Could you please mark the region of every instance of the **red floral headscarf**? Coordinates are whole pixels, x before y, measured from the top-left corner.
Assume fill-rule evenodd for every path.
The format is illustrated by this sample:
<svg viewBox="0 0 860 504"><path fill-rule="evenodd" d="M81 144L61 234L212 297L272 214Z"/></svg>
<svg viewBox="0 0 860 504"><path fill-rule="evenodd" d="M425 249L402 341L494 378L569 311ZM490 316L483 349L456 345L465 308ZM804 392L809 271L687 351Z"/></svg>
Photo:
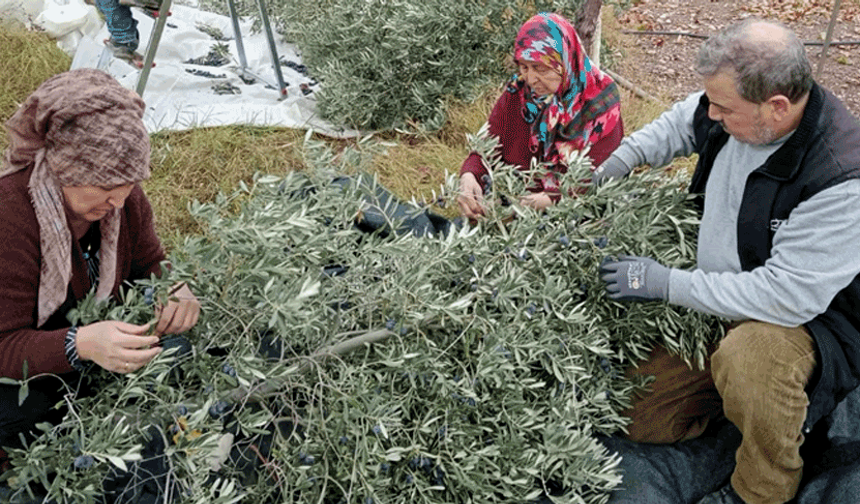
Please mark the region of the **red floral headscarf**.
<svg viewBox="0 0 860 504"><path fill-rule="evenodd" d="M514 60L518 62L525 61L544 64L560 72L563 82L556 93L545 97L536 95L518 74L514 74L507 88L509 92L520 94L523 105L523 117L531 126L530 149L534 152L541 152L543 161L553 164L563 164L566 157L573 152L582 150L611 133L620 119L620 96L617 86L611 78L592 65L582 46L574 27L564 18L556 14L540 13L528 20L519 30L514 47Z"/></svg>

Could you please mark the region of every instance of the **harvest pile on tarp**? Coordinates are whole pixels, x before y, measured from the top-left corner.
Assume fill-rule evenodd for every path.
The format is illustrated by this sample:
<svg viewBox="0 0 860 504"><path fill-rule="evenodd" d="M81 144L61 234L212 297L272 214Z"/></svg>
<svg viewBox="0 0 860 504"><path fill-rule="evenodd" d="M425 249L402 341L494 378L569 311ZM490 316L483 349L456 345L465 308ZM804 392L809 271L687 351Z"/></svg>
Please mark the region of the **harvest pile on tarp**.
<svg viewBox="0 0 860 504"><path fill-rule="evenodd" d="M397 231L398 222L370 234L355 224L371 214L387 216L398 201L382 202L372 177L352 176L348 185L330 183L340 172L356 173L349 152L335 155L322 144L308 143L307 158L315 170L267 177L191 209L207 230L173 252L171 274L133 287L120 305L82 304L71 316L85 322L106 316L144 323L175 281L186 280L201 300L204 315L186 340L137 373L120 376L95 369L85 374L83 390L97 383L99 393L70 395L64 420L22 450L12 452L11 487L44 485L58 502L85 502L105 493L122 502L120 495L167 492L183 502L347 502L352 503L525 502L547 493L586 503L605 502L607 490L618 484L617 461L594 437L624 429L622 411L636 385L624 377L623 369L659 342L699 363L707 344L720 336L717 320L661 303L620 304L606 299L596 269L604 256L627 253L651 256L676 267L693 265L697 222L683 178L652 171L577 193L574 189L589 174L587 158L572 159L562 186L573 195L542 214L515 205L525 185L513 169L496 161L490 186L493 205L487 220L476 227L453 225L432 237ZM454 176L435 201L454 204ZM474 147L489 154L496 141L476 136Z"/></svg>

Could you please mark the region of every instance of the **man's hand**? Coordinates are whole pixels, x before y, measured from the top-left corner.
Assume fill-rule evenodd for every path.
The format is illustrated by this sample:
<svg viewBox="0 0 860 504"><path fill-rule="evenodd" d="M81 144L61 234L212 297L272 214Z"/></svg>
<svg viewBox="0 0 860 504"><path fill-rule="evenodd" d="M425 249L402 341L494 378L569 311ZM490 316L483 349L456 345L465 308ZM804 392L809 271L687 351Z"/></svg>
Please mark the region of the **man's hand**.
<svg viewBox="0 0 860 504"><path fill-rule="evenodd" d="M457 201L462 215L471 220L476 220L480 217L484 216L483 199L483 190L473 173L466 172L460 177L460 194Z"/></svg>
<svg viewBox="0 0 860 504"><path fill-rule="evenodd" d="M663 266L651 258L632 256L621 256L619 260L614 260L608 257L601 262L600 269L600 277L606 284L607 297L617 300L628 300L635 301L668 299L670 268Z"/></svg>
<svg viewBox="0 0 860 504"><path fill-rule="evenodd" d="M156 308L156 317L158 320L155 330L157 335L182 333L190 329L197 323L200 312L200 304L198 300L187 285L183 283L173 288L169 296L167 306Z"/></svg>
<svg viewBox="0 0 860 504"><path fill-rule="evenodd" d="M156 346L159 341L158 336L144 336L149 328L149 324L141 326L117 321L102 321L78 328L76 343L79 358L84 361L92 361L101 367L107 370L120 373L129 373L139 369L145 365L160 352L161 348Z"/></svg>
<svg viewBox="0 0 860 504"><path fill-rule="evenodd" d="M632 168L628 166L620 158L611 155L599 166L594 169L592 173L592 185L597 186L611 179L619 179L628 175Z"/></svg>

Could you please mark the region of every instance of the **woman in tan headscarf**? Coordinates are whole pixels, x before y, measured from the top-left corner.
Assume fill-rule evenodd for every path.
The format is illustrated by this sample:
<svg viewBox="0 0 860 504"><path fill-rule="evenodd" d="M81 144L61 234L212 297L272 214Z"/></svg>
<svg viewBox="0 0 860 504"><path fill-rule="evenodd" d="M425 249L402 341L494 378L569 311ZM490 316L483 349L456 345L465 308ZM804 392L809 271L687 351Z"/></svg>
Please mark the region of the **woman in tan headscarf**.
<svg viewBox="0 0 860 504"><path fill-rule="evenodd" d="M90 361L113 372L126 373L140 369L160 352L159 335L182 333L198 322L199 303L186 285L176 290L176 299L160 309L154 335L146 335L150 327L107 320L80 327L70 327L65 314L95 286L98 300L118 294L122 282L158 275L165 255L154 229L151 207L139 184L149 177L150 141L142 120L145 106L140 97L100 70L82 69L63 73L46 80L6 123L9 139L5 162L0 172L0 356L0 376L18 379L39 374L73 375ZM56 401L57 380L37 380L30 384L30 397L19 407L16 387L0 386L0 447L17 443L18 433L30 429Z"/></svg>

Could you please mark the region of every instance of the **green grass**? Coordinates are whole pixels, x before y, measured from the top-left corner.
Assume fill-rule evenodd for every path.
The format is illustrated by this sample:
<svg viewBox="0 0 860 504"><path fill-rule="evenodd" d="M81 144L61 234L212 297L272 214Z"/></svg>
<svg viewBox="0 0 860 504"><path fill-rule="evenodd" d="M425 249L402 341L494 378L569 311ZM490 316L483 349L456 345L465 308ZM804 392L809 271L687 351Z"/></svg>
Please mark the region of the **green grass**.
<svg viewBox="0 0 860 504"><path fill-rule="evenodd" d="M20 24L0 19L0 119L4 123L15 111L22 101L46 79L70 68L71 58L56 46L56 42L43 33L28 31ZM5 133L0 140L0 150L5 150L8 142Z"/></svg>
<svg viewBox="0 0 860 504"><path fill-rule="evenodd" d="M249 181L255 173L279 173L306 168L301 154L305 131L274 127L227 126L152 134L152 178L143 185L153 204L157 229L167 248L171 249L187 235L198 233L200 229L186 210L192 200L207 201L220 191L230 191L240 180ZM501 88L488 89L476 102L468 103L450 99L447 106L448 120L440 131L422 134L393 132L376 135L386 148L374 147L368 169L377 175L381 183L399 197L431 200L434 189L437 193L446 173L456 173L468 153L466 135L475 132L485 122ZM46 79L69 68L71 60L48 36L8 23L0 24L0 120L6 121L22 101ZM623 91L622 113L626 131L630 133L651 120L662 111L664 106L636 98L631 92ZM610 9L606 9L604 20L604 38L610 46L623 47ZM357 140L329 140L334 149L357 145ZM437 211L450 217L457 213L453 205ZM690 168L691 162L683 160L675 167ZM6 139L3 134L0 147L5 149Z"/></svg>
<svg viewBox="0 0 860 504"><path fill-rule="evenodd" d="M485 123L500 90L496 89L488 89L473 104L450 99L447 108L447 120L442 129L431 134L417 135L400 134L387 136L394 145L386 150L385 154L375 156L372 163L373 171L378 177L382 184L401 197L431 201L434 189L436 193L444 182L446 173L457 173L469 152L466 135L477 131ZM434 209L439 213L451 217L457 214L454 206Z"/></svg>
<svg viewBox="0 0 860 504"><path fill-rule="evenodd" d="M208 201L219 192L230 192L241 180L249 181L255 173L281 174L291 170L304 169L300 150L305 132L286 128L231 126L232 127L201 128L176 132L162 132L151 135L152 153L152 177L143 185L153 205L158 232L169 249L186 235L200 232L199 228L187 211L188 204L194 200Z"/></svg>

